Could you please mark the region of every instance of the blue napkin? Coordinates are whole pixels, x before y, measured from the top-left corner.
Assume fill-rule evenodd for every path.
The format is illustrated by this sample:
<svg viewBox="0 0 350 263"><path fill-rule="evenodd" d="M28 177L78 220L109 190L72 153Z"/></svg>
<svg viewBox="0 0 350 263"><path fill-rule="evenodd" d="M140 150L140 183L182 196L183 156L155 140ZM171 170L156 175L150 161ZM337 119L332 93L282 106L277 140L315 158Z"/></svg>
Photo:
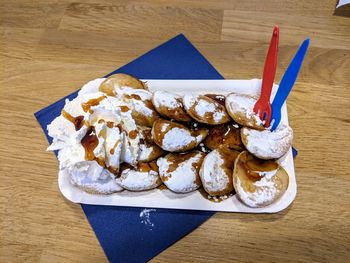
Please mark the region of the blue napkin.
<svg viewBox="0 0 350 263"><path fill-rule="evenodd" d="M148 213L143 213L144 208L105 206L81 205L85 214L109 260L113 262L146 262L196 228L214 214L214 212L181 210L157 209ZM139 78L150 79L224 79L187 39L181 34L141 56L135 60L106 76L116 73L129 73ZM46 127L53 119L59 115L64 103L65 98L39 111L35 115L46 135L47 139L51 144L51 138L47 135ZM77 91L65 97L70 99L76 97Z"/></svg>

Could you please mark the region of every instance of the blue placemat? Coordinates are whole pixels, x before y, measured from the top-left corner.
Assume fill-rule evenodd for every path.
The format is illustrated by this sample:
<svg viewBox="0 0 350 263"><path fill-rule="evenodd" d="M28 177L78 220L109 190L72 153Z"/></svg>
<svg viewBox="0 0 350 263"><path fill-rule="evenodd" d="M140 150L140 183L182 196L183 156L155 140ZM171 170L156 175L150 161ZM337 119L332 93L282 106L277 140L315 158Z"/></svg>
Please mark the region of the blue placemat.
<svg viewBox="0 0 350 263"><path fill-rule="evenodd" d="M136 208L105 206L82 205L85 214L108 258L112 262L144 262L149 260L184 236L192 231L215 213L213 212L179 210L157 209L149 214L149 218L141 216L144 208ZM133 61L108 75L121 72L134 75L139 78L150 79L219 79L223 78L187 39L181 34L150 51ZM47 139L51 144L51 139L47 134L46 127L53 119L59 115L64 103L65 98L39 111L35 115L46 135ZM66 97L70 99L76 97L77 91Z"/></svg>

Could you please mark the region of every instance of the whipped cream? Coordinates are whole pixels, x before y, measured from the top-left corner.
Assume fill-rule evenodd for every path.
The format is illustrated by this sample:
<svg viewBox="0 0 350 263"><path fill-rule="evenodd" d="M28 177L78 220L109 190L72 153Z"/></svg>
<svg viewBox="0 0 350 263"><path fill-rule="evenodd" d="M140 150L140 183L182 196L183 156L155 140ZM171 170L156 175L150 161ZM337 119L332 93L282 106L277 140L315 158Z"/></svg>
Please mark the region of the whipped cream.
<svg viewBox="0 0 350 263"><path fill-rule="evenodd" d="M123 189L115 180L115 175L119 170L119 166L123 161L132 165L137 163L140 151L140 138L135 121L132 117L129 104L117 97L111 97L99 91L99 85L106 79L100 78L89 82L82 87L76 98L70 101L67 99L61 115L54 120L47 126L48 134L53 140L48 150L58 150L59 169L67 171L73 184L88 192L105 194L123 190ZM132 90L141 94L140 97L148 96L147 91L144 96L144 91ZM123 87L123 89L132 89L127 87Z"/></svg>

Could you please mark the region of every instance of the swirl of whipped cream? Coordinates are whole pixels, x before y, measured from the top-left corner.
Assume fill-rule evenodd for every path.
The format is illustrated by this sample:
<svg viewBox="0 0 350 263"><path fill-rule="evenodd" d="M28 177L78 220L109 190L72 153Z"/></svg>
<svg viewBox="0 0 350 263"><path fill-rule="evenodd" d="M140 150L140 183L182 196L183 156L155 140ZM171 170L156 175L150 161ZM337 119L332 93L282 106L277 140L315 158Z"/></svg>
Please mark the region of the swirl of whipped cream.
<svg viewBox="0 0 350 263"><path fill-rule="evenodd" d="M70 101L67 99L64 107L61 113L52 123L47 126L49 136L53 138L52 144L48 148L48 150L58 150L58 156L60 170L65 170L69 175L72 183L77 186L90 193L107 194L123 190L123 188L116 183L115 176L119 171L120 163L124 162L133 165L137 163L140 152L140 136L138 132L136 124L131 114L131 110L126 103L116 97L112 97L98 91L99 86L104 80L103 78L91 81L84 85L76 98Z"/></svg>

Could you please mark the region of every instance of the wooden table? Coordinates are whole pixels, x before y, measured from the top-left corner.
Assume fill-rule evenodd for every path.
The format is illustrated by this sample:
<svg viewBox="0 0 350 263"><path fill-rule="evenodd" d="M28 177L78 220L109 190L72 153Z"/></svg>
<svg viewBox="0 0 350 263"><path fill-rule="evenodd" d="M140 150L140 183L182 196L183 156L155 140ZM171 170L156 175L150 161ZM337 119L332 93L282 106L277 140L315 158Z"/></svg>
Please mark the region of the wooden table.
<svg viewBox="0 0 350 263"><path fill-rule="evenodd" d="M226 78L248 79L261 76L265 56L274 23L280 24L280 52L277 83L301 41L308 35L311 39L311 45L288 105L290 121L295 133L294 145L300 152L295 162L299 194L292 206L281 213L269 215L218 213L200 227L156 257L153 262L288 262L345 262L350 260L350 32L350 18L334 16L335 1L323 0L296 1L259 0L217 1L206 0L152 1L83 1L63 0L19 1L1 0L1 18L0 164L0 262L103 262L106 258L79 206L66 201L59 192L57 184L58 164L53 154L45 151L48 145L44 135L32 114L75 90L87 81L108 73L179 33L184 33Z"/></svg>

